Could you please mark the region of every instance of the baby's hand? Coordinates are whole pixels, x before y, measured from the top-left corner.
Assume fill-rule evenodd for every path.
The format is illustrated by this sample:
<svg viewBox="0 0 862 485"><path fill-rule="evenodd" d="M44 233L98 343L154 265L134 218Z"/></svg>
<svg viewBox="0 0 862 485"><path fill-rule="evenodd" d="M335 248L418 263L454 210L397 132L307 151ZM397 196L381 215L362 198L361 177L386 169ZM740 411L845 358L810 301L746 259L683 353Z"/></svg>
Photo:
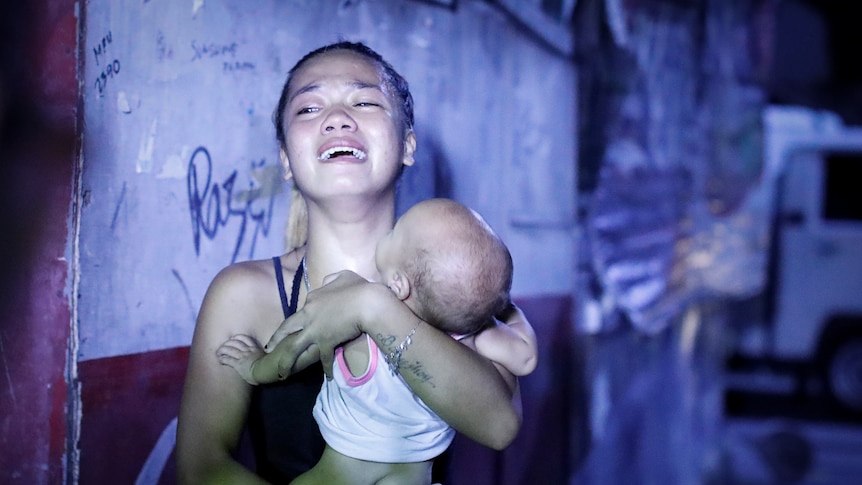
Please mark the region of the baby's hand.
<svg viewBox="0 0 862 485"><path fill-rule="evenodd" d="M217 349L216 354L219 362L224 365L234 368L245 381L252 385L257 385L258 383L253 376L253 368L256 361L265 355L262 346L252 337L245 335L236 335L224 343Z"/></svg>

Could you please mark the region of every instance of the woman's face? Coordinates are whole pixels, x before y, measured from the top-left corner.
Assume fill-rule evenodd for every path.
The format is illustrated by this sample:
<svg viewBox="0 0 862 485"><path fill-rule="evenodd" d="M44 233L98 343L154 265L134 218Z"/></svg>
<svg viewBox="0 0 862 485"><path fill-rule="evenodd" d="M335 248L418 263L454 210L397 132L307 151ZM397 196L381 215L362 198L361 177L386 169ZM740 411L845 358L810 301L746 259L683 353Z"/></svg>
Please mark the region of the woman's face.
<svg viewBox="0 0 862 485"><path fill-rule="evenodd" d="M313 200L330 196L355 195L376 195L386 192L393 192L402 165L412 165L415 140L412 132L402 138L399 128L399 110L379 75L376 64L359 54L338 49L309 60L292 78L285 110L286 168L304 195Z"/></svg>

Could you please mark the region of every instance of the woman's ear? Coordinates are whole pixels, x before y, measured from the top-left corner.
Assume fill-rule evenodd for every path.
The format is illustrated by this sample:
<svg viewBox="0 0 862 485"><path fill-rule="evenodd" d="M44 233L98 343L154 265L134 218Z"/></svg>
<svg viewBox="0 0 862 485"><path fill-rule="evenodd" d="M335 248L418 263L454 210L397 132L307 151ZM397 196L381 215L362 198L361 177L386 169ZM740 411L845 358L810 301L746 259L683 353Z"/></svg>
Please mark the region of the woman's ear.
<svg viewBox="0 0 862 485"><path fill-rule="evenodd" d="M405 137L404 144L404 153L402 163L405 166L410 166L414 165L415 161L414 156L416 148L416 137L414 132L411 128Z"/></svg>
<svg viewBox="0 0 862 485"><path fill-rule="evenodd" d="M389 281L387 282L387 286L393 291L399 300L404 301L410 296L411 290L411 286L406 274L401 270L397 270L393 274Z"/></svg>
<svg viewBox="0 0 862 485"><path fill-rule="evenodd" d="M287 155L283 148L279 148L279 154L280 160L284 170L284 179L289 181L292 177L292 172L290 168L290 163Z"/></svg>

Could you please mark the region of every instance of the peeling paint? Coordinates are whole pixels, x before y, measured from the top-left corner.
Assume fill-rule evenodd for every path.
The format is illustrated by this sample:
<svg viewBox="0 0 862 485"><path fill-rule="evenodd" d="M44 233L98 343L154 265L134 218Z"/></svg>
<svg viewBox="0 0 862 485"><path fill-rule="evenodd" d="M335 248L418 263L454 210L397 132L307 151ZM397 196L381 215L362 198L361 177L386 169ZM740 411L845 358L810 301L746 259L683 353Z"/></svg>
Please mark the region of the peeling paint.
<svg viewBox="0 0 862 485"><path fill-rule="evenodd" d="M119 112L127 114L130 114L132 111L128 100L125 91L120 91L117 96L117 107Z"/></svg>
<svg viewBox="0 0 862 485"><path fill-rule="evenodd" d="M161 170L156 177L159 179L182 179L186 177L186 162L189 158L191 154L191 150L189 146L185 145L181 148L180 155L172 154L168 156Z"/></svg>
<svg viewBox="0 0 862 485"><path fill-rule="evenodd" d="M237 197L238 200L244 200L244 196L248 200L253 200L257 198L268 198L276 195L282 192L282 170L280 166L276 165L271 165L251 170L251 175L257 183L259 189L240 192Z"/></svg>
<svg viewBox="0 0 862 485"><path fill-rule="evenodd" d="M148 133L144 135L140 145L136 167L136 173L149 173L152 169L152 161L153 151L158 124L158 120L154 119L151 124Z"/></svg>

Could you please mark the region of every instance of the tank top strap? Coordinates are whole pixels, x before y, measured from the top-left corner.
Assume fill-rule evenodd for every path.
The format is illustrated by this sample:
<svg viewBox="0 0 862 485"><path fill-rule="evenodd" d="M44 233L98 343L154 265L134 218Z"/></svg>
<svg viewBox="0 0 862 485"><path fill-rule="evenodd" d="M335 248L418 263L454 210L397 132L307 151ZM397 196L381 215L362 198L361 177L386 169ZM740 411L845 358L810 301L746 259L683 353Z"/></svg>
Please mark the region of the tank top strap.
<svg viewBox="0 0 862 485"><path fill-rule="evenodd" d="M315 364L291 376L286 380L267 385L254 386L249 412L249 434L254 454L253 463L248 463L249 468L256 468L258 475L269 483L289 483L302 473L313 467L319 460L326 445L311 412L324 379L321 365ZM285 286L280 258L274 257L273 261L283 309L286 319L295 312L304 274L302 264L295 273L289 299Z"/></svg>
<svg viewBox="0 0 862 485"><path fill-rule="evenodd" d="M284 317L287 318L295 313L297 308L301 278L303 277L304 265L300 265L295 273L292 284L290 300L288 301L283 275L283 269L281 263L280 257L276 256L272 258L278 287L279 294L281 301Z"/></svg>

